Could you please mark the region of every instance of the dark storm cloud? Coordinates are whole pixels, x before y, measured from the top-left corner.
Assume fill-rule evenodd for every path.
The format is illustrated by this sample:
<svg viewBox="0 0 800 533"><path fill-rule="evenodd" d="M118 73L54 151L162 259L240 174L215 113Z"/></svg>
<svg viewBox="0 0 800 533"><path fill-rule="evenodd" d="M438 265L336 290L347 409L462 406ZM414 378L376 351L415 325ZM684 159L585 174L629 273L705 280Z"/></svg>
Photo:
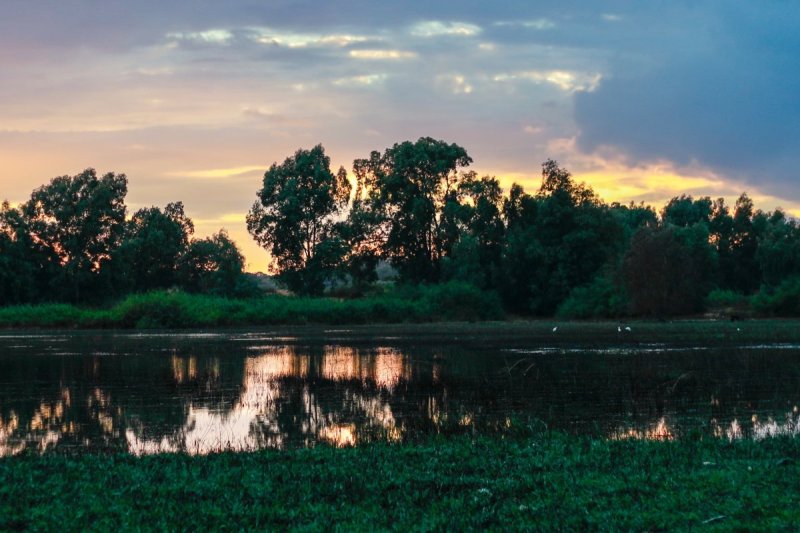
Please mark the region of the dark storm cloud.
<svg viewBox="0 0 800 533"><path fill-rule="evenodd" d="M609 62L609 74L596 91L576 94L576 120L580 130L579 147L587 152L604 145L619 148L634 160L668 159L678 164L699 163L725 175L743 180L778 194L797 196L800 191L797 168L800 163L800 70L797 59L800 48L797 26L800 21L800 5L787 2L726 2L707 9L687 8L673 11L661 21L651 20L650 31L656 35L684 26L684 39L641 41L637 50L623 50Z"/></svg>

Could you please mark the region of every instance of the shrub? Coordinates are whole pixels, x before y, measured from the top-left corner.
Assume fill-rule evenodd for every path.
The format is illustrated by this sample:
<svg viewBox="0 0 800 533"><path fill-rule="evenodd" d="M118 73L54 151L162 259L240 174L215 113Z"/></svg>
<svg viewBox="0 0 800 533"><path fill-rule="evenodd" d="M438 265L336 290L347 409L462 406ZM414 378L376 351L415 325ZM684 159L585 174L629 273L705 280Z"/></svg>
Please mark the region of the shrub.
<svg viewBox="0 0 800 533"><path fill-rule="evenodd" d="M744 295L735 291L724 289L714 289L706 296L706 307L711 308L739 307L747 304L747 297Z"/></svg>
<svg viewBox="0 0 800 533"><path fill-rule="evenodd" d="M74 325L79 319L82 311L73 305L65 304L43 304L41 305L23 305L0 308L0 327L15 327L19 326L34 327L60 327Z"/></svg>
<svg viewBox="0 0 800 533"><path fill-rule="evenodd" d="M307 324L339 324L413 322L444 320L481 320L502 318L503 312L497 294L481 290L464 282L452 282L444 285L400 287L377 294L349 300L271 295L248 299L229 299L224 297L167 291L130 295L110 309L85 309L63 304L13 307L0 308L0 327L112 327L150 329L258 325Z"/></svg>
<svg viewBox="0 0 800 533"><path fill-rule="evenodd" d="M625 315L628 309L628 300L624 290L616 285L605 276L598 276L592 283L574 289L556 311L556 317L564 319L580 319L610 317L617 317Z"/></svg>
<svg viewBox="0 0 800 533"><path fill-rule="evenodd" d="M768 292L763 290L751 298L751 305L757 314L772 316L800 316L800 277L793 277L782 282L774 291Z"/></svg>
<svg viewBox="0 0 800 533"><path fill-rule="evenodd" d="M452 281L444 284L428 286L423 288L420 300L423 309L427 309L430 314L424 318L429 319L464 320L477 320L498 319L502 318L504 314L499 296L494 291L482 291L473 285L463 282Z"/></svg>

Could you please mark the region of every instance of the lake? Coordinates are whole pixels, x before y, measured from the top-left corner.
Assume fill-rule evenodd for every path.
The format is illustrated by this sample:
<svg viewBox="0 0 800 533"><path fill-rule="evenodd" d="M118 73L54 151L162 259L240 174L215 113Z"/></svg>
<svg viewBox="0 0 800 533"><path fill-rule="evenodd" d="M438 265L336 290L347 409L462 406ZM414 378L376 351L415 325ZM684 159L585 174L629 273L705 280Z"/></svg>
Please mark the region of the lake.
<svg viewBox="0 0 800 533"><path fill-rule="evenodd" d="M320 442L344 447L377 440L408 441L439 433L474 433L503 431L520 424L600 437L667 439L696 432L731 439L800 433L800 346L786 343L680 346L629 337L614 331L601 343L574 342L527 333L524 327L509 330L463 325L439 330L435 327L287 328L282 330L254 331L134 333L128 332L0 332L0 457L28 450L67 452L98 451L142 454L169 451L190 453L312 446Z"/></svg>

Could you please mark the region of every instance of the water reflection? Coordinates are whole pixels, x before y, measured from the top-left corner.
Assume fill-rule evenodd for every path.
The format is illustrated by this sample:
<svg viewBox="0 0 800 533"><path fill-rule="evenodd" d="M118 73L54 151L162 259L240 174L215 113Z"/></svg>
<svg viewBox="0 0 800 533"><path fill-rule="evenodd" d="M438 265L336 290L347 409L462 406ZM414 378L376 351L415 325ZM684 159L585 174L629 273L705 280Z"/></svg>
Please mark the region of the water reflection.
<svg viewBox="0 0 800 533"><path fill-rule="evenodd" d="M673 440L675 437L665 418L663 417L653 425L644 429L628 428L623 428L612 434L611 438L619 440L629 439L646 440Z"/></svg>
<svg viewBox="0 0 800 533"><path fill-rule="evenodd" d="M389 403L371 394L359 393L358 388L391 390L411 374L402 353L392 348L380 347L366 351L348 347L329 345L324 347L318 359L289 346L275 347L258 356L245 358L242 388L236 403L221 410L218 406L190 406L185 423L171 435L164 435L157 439L142 438L133 427L125 432L128 449L135 454L183 451L196 454L206 454L222 450L245 451L266 447L283 448L289 439L303 437L306 445L313 441L322 441L338 446L354 446L360 439L356 423L339 421L345 419L357 420L362 428L380 428L389 440L401 439L401 431L396 425ZM309 382L354 383L352 389L345 392L343 408L329 409L325 400L311 388ZM173 380L179 384L198 380L197 358L173 355L171 361ZM300 423L294 432L284 427L289 412L289 420ZM219 364L216 360L209 371L211 375L218 376Z"/></svg>
<svg viewBox="0 0 800 533"><path fill-rule="evenodd" d="M262 334L122 335L94 334L58 336L58 351L52 350L53 336L0 338L0 455L12 455L27 450L123 450L138 454L161 452L205 453L316 445L353 446L374 440L401 441L435 433L493 431L537 419L551 428L619 439L672 439L693 430L731 439L800 434L800 417L796 403L800 393L800 349L749 347L733 350L694 349L659 351L654 346L588 349L526 346L523 341L486 339L471 344L449 340L419 345L409 342L367 341L346 345L323 342L303 344L295 337Z"/></svg>
<svg viewBox="0 0 800 533"><path fill-rule="evenodd" d="M797 436L800 432L800 418L797 406L795 406L792 412L786 414L784 422L776 422L772 417L768 417L766 421L759 420L757 415L753 415L753 437L759 440L769 437L780 436Z"/></svg>

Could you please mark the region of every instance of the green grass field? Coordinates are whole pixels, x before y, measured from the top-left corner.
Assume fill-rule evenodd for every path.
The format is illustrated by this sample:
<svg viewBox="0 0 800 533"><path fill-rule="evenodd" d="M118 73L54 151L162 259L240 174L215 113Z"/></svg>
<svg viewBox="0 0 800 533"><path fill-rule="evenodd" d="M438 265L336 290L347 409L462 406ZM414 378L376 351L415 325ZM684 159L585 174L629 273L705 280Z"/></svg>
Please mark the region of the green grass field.
<svg viewBox="0 0 800 533"><path fill-rule="evenodd" d="M164 455L137 458L129 455L29 456L0 459L0 530L264 530L504 530L797 530L800 526L800 439L777 438L758 442L706 439L675 442L601 441L558 434L542 434L484 438L452 437L405 445L373 444L358 448L323 448L204 456Z"/></svg>

